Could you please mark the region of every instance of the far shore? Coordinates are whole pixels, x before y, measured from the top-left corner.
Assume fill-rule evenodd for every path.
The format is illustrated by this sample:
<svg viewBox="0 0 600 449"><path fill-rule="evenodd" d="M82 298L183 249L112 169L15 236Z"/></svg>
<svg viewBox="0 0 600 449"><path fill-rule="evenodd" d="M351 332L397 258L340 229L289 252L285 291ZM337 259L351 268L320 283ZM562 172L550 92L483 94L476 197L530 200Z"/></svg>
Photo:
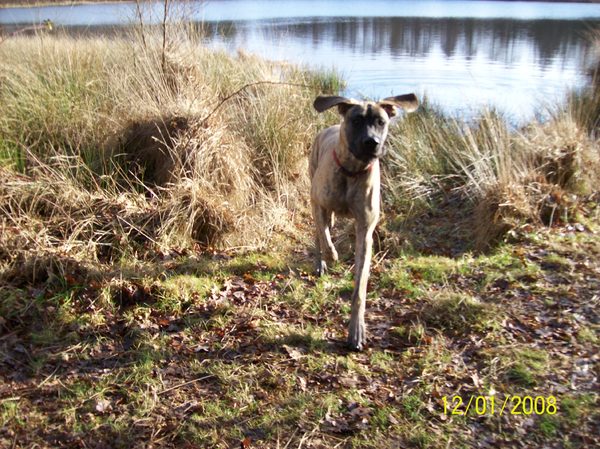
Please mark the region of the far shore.
<svg viewBox="0 0 600 449"><path fill-rule="evenodd" d="M34 7L49 6L65 6L83 4L120 3L121 2L130 2L133 0L75 0L55 1L33 0L0 0L0 8ZM600 0L498 0L501 1L516 1L539 2L574 3L600 3Z"/></svg>
<svg viewBox="0 0 600 449"><path fill-rule="evenodd" d="M0 8L14 8L31 7L54 6L65 6L86 4L119 3L132 1L130 0L83 0L71 1L67 0L63 1L47 1L25 0L0 0Z"/></svg>

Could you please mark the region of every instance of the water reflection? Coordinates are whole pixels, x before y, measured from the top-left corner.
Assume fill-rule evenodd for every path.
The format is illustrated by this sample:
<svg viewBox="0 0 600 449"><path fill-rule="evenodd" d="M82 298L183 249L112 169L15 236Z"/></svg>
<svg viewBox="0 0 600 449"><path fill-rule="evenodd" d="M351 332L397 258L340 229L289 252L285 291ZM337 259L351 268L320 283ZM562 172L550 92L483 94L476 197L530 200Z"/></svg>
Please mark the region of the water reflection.
<svg viewBox="0 0 600 449"><path fill-rule="evenodd" d="M296 19L206 23L207 42L233 50L241 48L275 59L287 60L323 67L335 66L349 83L348 95L379 97L411 91L426 94L445 110L465 114L486 105L494 106L509 116L512 121L522 121L532 117L542 103L550 104L561 100L568 89L586 83L582 69L590 58L591 47L584 34L600 21L548 20L527 21L503 19L401 17L338 18Z"/></svg>
<svg viewBox="0 0 600 449"><path fill-rule="evenodd" d="M597 5L523 2L459 1L317 0L212 0L208 2L185 2L194 8L183 17L199 20L208 45L225 48L234 52L240 49L272 59L308 65L312 67L335 68L348 83L347 95L381 97L413 91L424 94L447 111L463 114L490 105L505 113L514 121L528 120L539 107L541 102L548 104L563 100L567 90L585 84L584 68L590 61L591 47L585 33L600 26L600 9ZM69 25L68 32L79 34L101 33L110 35L121 32L134 18L133 3L93 4L67 8L53 7L24 10L16 9L0 15L0 23L28 22L50 18L60 24ZM159 23L162 2L149 2L148 22Z"/></svg>
<svg viewBox="0 0 600 449"><path fill-rule="evenodd" d="M595 26L600 25L600 21L585 22L564 20L519 21L504 19L483 20L479 19L393 18L347 18L304 21L299 23L262 21L249 23L228 21L205 23L204 28L210 40L219 40L240 43L254 38L259 29L265 39L275 42L283 38L300 39L315 49L328 42L333 43L335 47L347 49L364 55L376 55L389 54L393 57L409 56L419 58L427 57L439 46L446 59L459 57L469 60L482 56L490 60L508 65L523 59L523 49L527 48L526 58L533 56L536 63L545 66L551 65L558 59L575 65L584 64L591 47L585 34Z"/></svg>

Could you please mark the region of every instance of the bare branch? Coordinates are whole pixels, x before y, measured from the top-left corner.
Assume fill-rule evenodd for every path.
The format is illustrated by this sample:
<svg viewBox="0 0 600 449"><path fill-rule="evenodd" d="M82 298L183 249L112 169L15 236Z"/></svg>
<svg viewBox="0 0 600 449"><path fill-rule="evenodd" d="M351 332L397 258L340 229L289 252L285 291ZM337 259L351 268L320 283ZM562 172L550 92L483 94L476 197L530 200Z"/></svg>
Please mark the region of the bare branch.
<svg viewBox="0 0 600 449"><path fill-rule="evenodd" d="M297 83L280 82L270 81L259 81L255 82L246 84L220 101L206 117L201 120L204 124L223 104L229 100L242 92L248 88L251 87L264 84L292 86L308 88L311 87L308 85Z"/></svg>

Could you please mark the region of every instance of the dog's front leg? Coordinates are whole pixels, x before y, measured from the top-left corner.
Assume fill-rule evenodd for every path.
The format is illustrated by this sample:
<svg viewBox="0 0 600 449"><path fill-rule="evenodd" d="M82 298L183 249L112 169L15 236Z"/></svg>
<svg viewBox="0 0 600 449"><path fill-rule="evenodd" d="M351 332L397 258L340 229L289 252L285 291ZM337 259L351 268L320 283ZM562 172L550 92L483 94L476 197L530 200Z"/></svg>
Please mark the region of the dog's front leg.
<svg viewBox="0 0 600 449"><path fill-rule="evenodd" d="M376 223L376 219L370 224L361 224L357 222L356 227L356 243L355 266L355 284L352 299L352 308L349 328L348 343L353 350L362 350L366 342L366 333L365 316L367 289L370 267L373 237L372 236Z"/></svg>

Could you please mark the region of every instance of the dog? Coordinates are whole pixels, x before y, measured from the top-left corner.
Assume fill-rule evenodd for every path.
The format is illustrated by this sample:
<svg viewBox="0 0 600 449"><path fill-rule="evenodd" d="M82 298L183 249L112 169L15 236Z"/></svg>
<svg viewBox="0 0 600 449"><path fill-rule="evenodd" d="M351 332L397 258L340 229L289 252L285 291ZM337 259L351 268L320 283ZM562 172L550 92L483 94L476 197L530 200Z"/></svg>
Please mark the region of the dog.
<svg viewBox="0 0 600 449"><path fill-rule="evenodd" d="M309 161L309 171L311 182L311 204L315 225L316 273L320 276L326 272L328 262L336 262L339 256L332 242L331 233L335 215L352 217L355 221L356 240L355 251L355 278L347 344L354 350L362 350L366 343L365 308L373 239L372 235L379 218L380 210L380 170L379 161L386 153L385 143L391 118L395 116L398 108L410 113L418 108L418 101L414 93L386 98L378 102L354 100L339 96L318 96L314 102L314 108L320 113L336 106L343 119L342 123L323 130L315 138Z"/></svg>

